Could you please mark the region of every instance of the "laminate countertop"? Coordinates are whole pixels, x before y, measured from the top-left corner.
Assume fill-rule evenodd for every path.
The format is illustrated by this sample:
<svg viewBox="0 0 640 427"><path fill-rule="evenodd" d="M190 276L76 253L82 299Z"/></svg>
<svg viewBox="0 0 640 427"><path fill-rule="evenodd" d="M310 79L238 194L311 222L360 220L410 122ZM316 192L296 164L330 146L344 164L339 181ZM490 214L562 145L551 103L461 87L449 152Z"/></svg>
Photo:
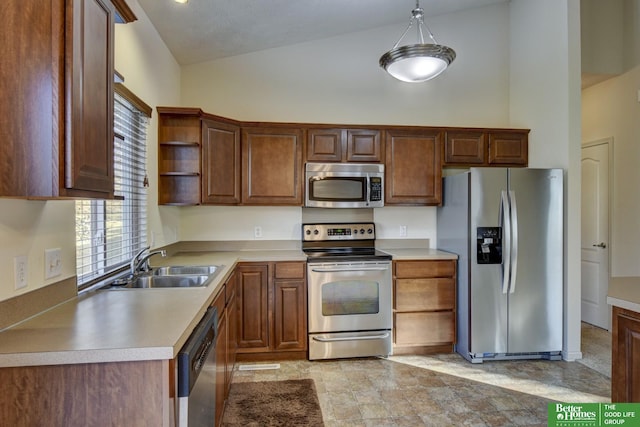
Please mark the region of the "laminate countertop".
<svg viewBox="0 0 640 427"><path fill-rule="evenodd" d="M611 305L630 310L640 313L640 277L634 277L614 277L610 278L607 299L607 303Z"/></svg>
<svg viewBox="0 0 640 427"><path fill-rule="evenodd" d="M257 250L231 252L221 251L181 252L166 258L155 257L152 261L153 266L174 265L222 265L219 273L207 287L199 288L97 290L82 293L76 297L0 332L0 367L52 365L131 361L138 360L165 360L175 358L238 262L306 261L306 257L301 250ZM438 259L457 259L456 255L431 249L382 249L396 260L415 259L431 260Z"/></svg>
<svg viewBox="0 0 640 427"><path fill-rule="evenodd" d="M271 251L206 252L180 253L168 258L153 258L153 266L170 265L221 265L221 270L208 286L199 288L97 290L83 293L76 297L12 327L0 332L0 367L48 365L174 359L204 314L238 262L307 261L301 250Z"/></svg>

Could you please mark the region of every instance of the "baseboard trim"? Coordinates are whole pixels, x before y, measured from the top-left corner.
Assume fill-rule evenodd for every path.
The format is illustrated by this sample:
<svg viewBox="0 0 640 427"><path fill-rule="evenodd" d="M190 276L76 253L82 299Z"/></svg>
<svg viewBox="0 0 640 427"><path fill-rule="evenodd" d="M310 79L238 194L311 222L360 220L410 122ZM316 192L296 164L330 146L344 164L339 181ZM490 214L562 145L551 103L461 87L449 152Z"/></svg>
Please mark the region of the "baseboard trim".
<svg viewBox="0 0 640 427"><path fill-rule="evenodd" d="M71 277L35 290L0 302L0 331L36 315L61 303L77 296L77 285L76 276Z"/></svg>

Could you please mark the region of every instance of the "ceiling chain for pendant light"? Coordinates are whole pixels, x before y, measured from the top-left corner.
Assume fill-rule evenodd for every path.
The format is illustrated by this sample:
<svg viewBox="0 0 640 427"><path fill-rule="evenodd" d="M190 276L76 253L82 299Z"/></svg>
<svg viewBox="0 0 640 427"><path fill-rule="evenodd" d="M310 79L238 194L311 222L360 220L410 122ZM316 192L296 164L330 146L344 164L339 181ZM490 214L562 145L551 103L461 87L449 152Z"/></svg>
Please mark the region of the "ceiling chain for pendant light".
<svg viewBox="0 0 640 427"><path fill-rule="evenodd" d="M391 50L382 55L379 61L380 66L391 75L397 79L407 82L423 82L431 79L439 75L452 63L456 56L455 51L447 46L438 44L433 34L424 22L424 11L416 0L416 7L412 12L412 16L407 28ZM414 25L416 24L418 43L409 45L398 46L402 40ZM425 43L423 31L424 27L433 43Z"/></svg>

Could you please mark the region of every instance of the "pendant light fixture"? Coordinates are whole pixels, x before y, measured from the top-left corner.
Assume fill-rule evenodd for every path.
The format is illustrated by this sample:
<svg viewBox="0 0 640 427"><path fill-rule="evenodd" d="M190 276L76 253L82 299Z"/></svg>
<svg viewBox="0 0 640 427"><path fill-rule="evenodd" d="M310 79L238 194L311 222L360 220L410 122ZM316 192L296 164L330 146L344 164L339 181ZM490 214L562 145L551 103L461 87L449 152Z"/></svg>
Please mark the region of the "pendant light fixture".
<svg viewBox="0 0 640 427"><path fill-rule="evenodd" d="M409 82L423 82L431 79L439 75L452 63L456 56L454 50L438 43L430 30L424 22L424 11L419 5L419 0L417 0L408 27L391 50L382 55L379 61L380 66L392 76L402 81ZM399 46L400 42L415 24L417 28L418 40L417 44ZM433 43L425 43L423 31L424 27Z"/></svg>

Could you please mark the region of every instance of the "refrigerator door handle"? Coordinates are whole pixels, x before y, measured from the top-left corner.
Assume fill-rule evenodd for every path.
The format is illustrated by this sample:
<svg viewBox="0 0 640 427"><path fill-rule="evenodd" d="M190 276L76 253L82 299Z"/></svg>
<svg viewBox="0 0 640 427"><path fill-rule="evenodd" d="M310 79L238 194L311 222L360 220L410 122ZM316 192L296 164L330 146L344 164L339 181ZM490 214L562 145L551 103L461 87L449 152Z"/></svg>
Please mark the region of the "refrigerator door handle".
<svg viewBox="0 0 640 427"><path fill-rule="evenodd" d="M511 232L512 236L511 259L511 275L509 288L511 293L515 292L516 279L518 259L518 220L516 198L514 190L509 192L511 219Z"/></svg>
<svg viewBox="0 0 640 427"><path fill-rule="evenodd" d="M502 190L501 195L500 222L503 232L503 254L502 252L503 264L502 272L503 274L502 293L505 294L508 292L509 288L511 274L511 219L509 198L507 191Z"/></svg>

